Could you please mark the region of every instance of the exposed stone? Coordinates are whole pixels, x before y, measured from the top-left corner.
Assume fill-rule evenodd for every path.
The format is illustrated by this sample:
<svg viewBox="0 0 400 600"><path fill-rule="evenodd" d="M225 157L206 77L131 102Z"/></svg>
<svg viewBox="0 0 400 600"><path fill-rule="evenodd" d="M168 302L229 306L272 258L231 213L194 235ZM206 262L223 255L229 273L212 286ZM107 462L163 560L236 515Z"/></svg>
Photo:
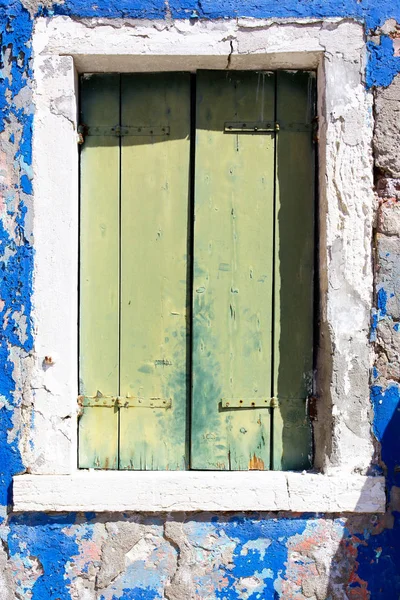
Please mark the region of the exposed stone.
<svg viewBox="0 0 400 600"><path fill-rule="evenodd" d="M376 167L380 168L383 172L396 178L400 177L400 74L394 78L392 83L386 88L378 89L375 93L375 118L374 147Z"/></svg>
<svg viewBox="0 0 400 600"><path fill-rule="evenodd" d="M400 178L395 178L379 177L376 183L376 187L377 195L381 198L395 199L398 200L400 199Z"/></svg>
<svg viewBox="0 0 400 600"><path fill-rule="evenodd" d="M55 4L63 4L65 0L21 0L22 5L26 8L33 18L40 8L47 8L51 9Z"/></svg>
<svg viewBox="0 0 400 600"><path fill-rule="evenodd" d="M195 595L195 591L193 581L193 574L192 570L196 563L193 546L192 548L185 534L182 522L176 521L167 521L164 526L164 533L165 537L177 550L177 568L169 583L165 586L165 595L168 600L191 600Z"/></svg>
<svg viewBox="0 0 400 600"><path fill-rule="evenodd" d="M1 600L15 600L16 597L13 590L15 589L12 576L10 563L8 563L8 557L2 542L0 542L0 596Z"/></svg>
<svg viewBox="0 0 400 600"><path fill-rule="evenodd" d="M400 327L390 319L384 319L378 323L376 340L377 346L376 345L377 354L376 367L380 378L391 380L399 381L400 377Z"/></svg>
<svg viewBox="0 0 400 600"><path fill-rule="evenodd" d="M389 200L381 205L379 212L378 210L377 227L377 231L382 234L400 236L400 203L395 200Z"/></svg>
<svg viewBox="0 0 400 600"><path fill-rule="evenodd" d="M377 269L376 267L376 287L377 291L378 307L382 316L388 315L396 320L400 319L400 238L393 236L388 236L377 233L376 240L377 245L376 250Z"/></svg>
<svg viewBox="0 0 400 600"><path fill-rule="evenodd" d="M108 536L102 548L102 557L101 566L96 579L96 587L101 589L107 587L120 574L126 569L126 554L140 541L142 534L141 527L135 522L127 522L119 521L117 522L110 522L105 525Z"/></svg>
<svg viewBox="0 0 400 600"><path fill-rule="evenodd" d="M399 29L399 25L397 23L395 19L391 18L392 19L387 19L384 23L380 28L380 33L386 35L392 35L397 33Z"/></svg>

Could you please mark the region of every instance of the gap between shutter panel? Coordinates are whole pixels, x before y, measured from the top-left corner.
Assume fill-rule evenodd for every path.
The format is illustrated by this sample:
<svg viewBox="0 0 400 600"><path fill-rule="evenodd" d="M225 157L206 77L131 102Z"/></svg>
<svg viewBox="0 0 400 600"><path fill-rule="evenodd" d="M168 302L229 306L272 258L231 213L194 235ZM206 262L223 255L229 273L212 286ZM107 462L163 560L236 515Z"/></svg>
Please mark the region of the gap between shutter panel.
<svg viewBox="0 0 400 600"><path fill-rule="evenodd" d="M310 72L277 72L277 120L280 125L276 151L277 161L275 234L274 365L273 394L278 398L279 406L274 412L273 423L273 469L278 470L303 470L311 467L312 449L311 427L307 412L307 399L312 394L313 376L313 332L314 292L313 283L315 249L314 226L314 153L311 127L315 113L315 74Z"/></svg>
<svg viewBox="0 0 400 600"><path fill-rule="evenodd" d="M190 134L190 75L185 73L121 75L121 126L129 132L121 138L121 327L120 352L120 390L122 402L125 397L142 398L144 403L157 402L157 407L120 406L120 469L178 470L187 468L187 444L186 415L189 389L187 304L189 296L187 287L188 265L187 253L188 235ZM128 134L135 127L135 135ZM162 408L164 400L168 408ZM145 134L140 135L139 127Z"/></svg>
<svg viewBox="0 0 400 600"><path fill-rule="evenodd" d="M94 137L87 136L81 152L80 247L80 299L79 322L80 334L79 393L85 397L95 397L98 391L107 396L117 396L119 392L119 342L118 338L119 320L119 164L120 157L119 138L109 135ZM79 421L79 467L84 468L116 469L118 464L118 407L85 406ZM91 75L81 77L81 123L109 127L119 122L119 75Z"/></svg>
<svg viewBox="0 0 400 600"><path fill-rule="evenodd" d="M274 99L275 75L270 73L240 72L203 72L197 74L196 159L194 244L193 318L191 469L270 469L270 408L233 408L227 405L250 399L260 404L271 397L272 381L271 364L272 342L274 156L275 131L261 134L243 133L225 133L225 124L266 121L275 122Z"/></svg>

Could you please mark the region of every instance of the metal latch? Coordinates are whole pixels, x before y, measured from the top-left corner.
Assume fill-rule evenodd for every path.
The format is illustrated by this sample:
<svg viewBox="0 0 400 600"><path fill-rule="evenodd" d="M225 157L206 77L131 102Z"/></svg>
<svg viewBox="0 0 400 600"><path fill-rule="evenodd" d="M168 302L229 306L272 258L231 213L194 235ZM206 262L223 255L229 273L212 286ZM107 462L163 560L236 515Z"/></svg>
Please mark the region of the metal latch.
<svg viewBox="0 0 400 600"><path fill-rule="evenodd" d="M279 131L280 127L278 123L263 121L252 122L248 121L238 121L236 122L230 121L224 123L224 132L227 133L258 133L258 134L275 132Z"/></svg>
<svg viewBox="0 0 400 600"><path fill-rule="evenodd" d="M78 396L78 404L82 407L103 407L144 408L151 408L149 409L158 408L169 409L172 405L172 398L150 397L146 398L142 397L126 396L105 396L99 390L95 396L86 396L82 395Z"/></svg>
<svg viewBox="0 0 400 600"><path fill-rule="evenodd" d="M227 409L233 409L269 408L275 408L279 405L277 398L267 398L263 399L257 398L221 398L221 404L222 408Z"/></svg>

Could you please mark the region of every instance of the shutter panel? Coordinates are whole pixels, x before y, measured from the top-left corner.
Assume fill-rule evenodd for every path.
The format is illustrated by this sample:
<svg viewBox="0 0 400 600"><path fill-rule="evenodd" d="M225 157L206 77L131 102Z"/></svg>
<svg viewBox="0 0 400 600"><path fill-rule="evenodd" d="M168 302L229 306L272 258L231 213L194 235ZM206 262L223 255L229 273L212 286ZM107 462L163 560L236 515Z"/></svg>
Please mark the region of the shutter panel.
<svg viewBox="0 0 400 600"><path fill-rule="evenodd" d="M246 132L246 127L274 124L274 94L275 76L250 72L198 72L197 83L193 308L193 383L192 406L191 465L193 469L268 469L270 460L270 409L263 406L270 401L272 387L271 376L273 267L274 131L261 134ZM236 128L244 130L232 134Z"/></svg>
<svg viewBox="0 0 400 600"><path fill-rule="evenodd" d="M188 293L187 282L190 134L190 75L179 73L152 74L121 75L121 111L122 127L132 128L121 139L121 309L120 390L122 398L132 396L136 406L120 407L120 469L184 469L187 465L186 407L188 399L187 312Z"/></svg>
<svg viewBox="0 0 400 600"><path fill-rule="evenodd" d="M314 165L311 125L314 107L314 76L303 72L253 73L255 72L198 72L196 99L196 147L192 149L194 192L193 289L190 280L191 226L190 191L190 75L184 74L95 75L82 78L82 120L90 129L81 153L80 385L84 408L79 424L79 467L138 469L182 469L188 467L188 381L192 375L191 437L191 469L298 469L310 467L311 435L305 402L312 390L313 347ZM272 397L278 398L279 408L269 408ZM281 124L276 136L274 122ZM120 124L121 139L114 128ZM192 309L192 324L186 321Z"/></svg>
<svg viewBox="0 0 400 600"><path fill-rule="evenodd" d="M311 467L311 430L307 413L307 398L312 392L313 370L313 310L314 288L313 284L314 258L314 165L312 134L312 119L314 115L314 74L306 72L277 72L277 119L280 125L280 131L277 137L277 178L275 248L275 296L274 393L279 399L279 409L274 410L274 456L273 465L276 470L300 470Z"/></svg>
<svg viewBox="0 0 400 600"><path fill-rule="evenodd" d="M83 413L79 423L79 466L86 468L116 468L118 448L118 411L109 401L107 406L103 406L103 400L94 398L99 390L104 396L117 396L119 383L119 343L118 339L119 323L119 141L117 137L105 134L107 130L100 131L100 135L90 135L95 127L109 128L119 123L119 75L92 75L81 78L82 105L81 121L90 127L81 152L80 262L80 394L85 397Z"/></svg>

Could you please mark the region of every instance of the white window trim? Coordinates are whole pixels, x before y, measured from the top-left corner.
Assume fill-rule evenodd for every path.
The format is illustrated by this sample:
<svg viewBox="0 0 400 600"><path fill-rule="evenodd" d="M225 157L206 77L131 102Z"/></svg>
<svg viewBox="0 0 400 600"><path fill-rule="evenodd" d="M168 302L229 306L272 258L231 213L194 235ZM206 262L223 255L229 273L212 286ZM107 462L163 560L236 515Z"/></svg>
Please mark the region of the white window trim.
<svg viewBox="0 0 400 600"><path fill-rule="evenodd" d="M35 245L34 306L36 369L32 384L34 391L34 419L29 442L21 445L24 461L31 474L14 477L14 510L182 511L210 510L214 511L269 510L320 512L382 512L385 508L384 478L366 476L374 452L370 422L369 383L370 351L368 336L372 292L371 247L373 192L371 143L373 126L371 94L362 85L366 54L363 25L350 20L264 20L246 19L207 21L74 20L67 17L37 18L33 40L34 58L34 235ZM318 69L320 225L321 237L320 268L322 336L320 346L318 376L322 419L316 423L316 465L322 473L240 472L98 472L77 470L77 434L78 210L77 72L193 71L200 68L223 69Z"/></svg>

